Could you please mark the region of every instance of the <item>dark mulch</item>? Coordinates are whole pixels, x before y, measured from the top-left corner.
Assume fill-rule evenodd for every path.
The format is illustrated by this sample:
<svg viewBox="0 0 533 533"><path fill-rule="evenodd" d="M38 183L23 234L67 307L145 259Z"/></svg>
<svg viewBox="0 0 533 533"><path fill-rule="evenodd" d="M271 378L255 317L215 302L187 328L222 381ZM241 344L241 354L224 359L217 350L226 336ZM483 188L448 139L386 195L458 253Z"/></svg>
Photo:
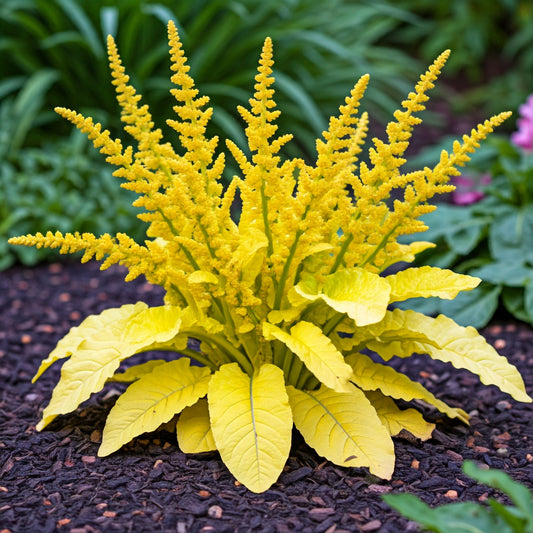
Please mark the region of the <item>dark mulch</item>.
<svg viewBox="0 0 533 533"><path fill-rule="evenodd" d="M462 407L473 415L470 428L444 419L427 443L396 438L397 466L391 482L375 479L363 469L342 469L323 460L295 434L291 456L279 481L265 494L254 494L237 484L215 453L187 456L180 452L173 433L162 431L143 436L108 458L96 457L105 417L116 398L116 386L108 387L72 414L59 418L41 433L34 428L59 376L60 364L53 367L33 386L30 381L40 362L68 330L87 315L97 313L106 308L140 300L153 304L161 303L161 291L138 280L125 285L120 268L98 273L98 265L69 263L14 269L0 274L0 374L3 386L0 401L0 533L47 532L93 533L98 532L191 532L258 531L271 532L308 531L341 533L345 531L387 532L416 531L415 525L398 516L380 498L385 492L410 491L433 505L459 500L479 501L495 495L493 491L475 483L460 472L463 459L471 459L508 472L517 480L533 488L533 429L531 404L519 404L493 387L482 387L475 376L419 356L403 363L408 374L420 380L448 403ZM485 330L486 337L522 371L530 395L533 391L533 331L527 326L502 321Z"/></svg>

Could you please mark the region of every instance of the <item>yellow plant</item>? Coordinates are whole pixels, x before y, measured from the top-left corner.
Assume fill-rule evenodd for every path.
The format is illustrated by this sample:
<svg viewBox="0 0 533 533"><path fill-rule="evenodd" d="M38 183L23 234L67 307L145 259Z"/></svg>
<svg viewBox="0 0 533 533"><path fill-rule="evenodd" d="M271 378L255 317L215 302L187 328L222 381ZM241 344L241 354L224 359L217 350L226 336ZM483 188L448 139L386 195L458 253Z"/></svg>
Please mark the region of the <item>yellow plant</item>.
<svg viewBox="0 0 533 533"><path fill-rule="evenodd" d="M465 411L447 405L419 384L386 364L391 358L423 353L479 375L482 383L493 384L520 401L530 401L519 373L472 328L461 327L446 317L431 318L413 311L389 310L389 304L415 297L455 298L459 291L473 289L481 280L432 267L409 268L388 276L383 272L394 263L409 261L432 243L399 244L398 236L426 230L419 217L435 208L427 202L436 194L453 190L448 181L484 138L510 114L504 112L486 121L442 154L434 167L403 174L404 153L424 102L450 52L444 52L421 78L387 127L387 141L374 139L367 162L357 162L367 132L368 114L358 114L359 102L368 84L368 76L361 77L317 144L316 164L297 159L283 160L278 151L292 136L277 134L272 71L272 42L265 39L250 109L239 108L246 125L249 155L227 140L227 146L243 173L223 189L224 154L215 155L218 138L206 138L205 130L212 113L207 97L198 96L174 24L168 25L177 119L166 121L178 133L181 149L175 150L154 127L150 113L129 83L112 37L108 39L109 57L123 122L135 145L126 147L90 119L62 107L56 110L89 136L124 180L122 186L139 194L135 204L145 210L138 217L149 224L146 241L140 245L124 234L108 235L46 233L12 238L10 243L58 248L62 254L84 250L83 261L103 259L102 270L118 262L129 269L126 281L141 275L166 289L165 305L152 308L141 302L91 315L68 333L42 363L35 380L55 361L65 358L60 378L37 429L41 430L57 416L72 411L111 380L131 382L109 413L98 455L107 456L141 433L152 431L179 414L176 427L179 447L189 454L217 449L232 474L254 493L266 490L277 480L289 455L293 423L314 450L339 466L368 468L372 474L390 480L395 460L392 437L404 429L425 441L434 429L415 408L399 409L394 400L420 400L451 417L468 422ZM137 353L161 349L179 354L170 362L155 360L117 372L122 361ZM239 220L234 222L229 211L238 193L243 207ZM379 355L381 363L363 353L367 348ZM200 342L198 351L191 348L190 338Z"/></svg>

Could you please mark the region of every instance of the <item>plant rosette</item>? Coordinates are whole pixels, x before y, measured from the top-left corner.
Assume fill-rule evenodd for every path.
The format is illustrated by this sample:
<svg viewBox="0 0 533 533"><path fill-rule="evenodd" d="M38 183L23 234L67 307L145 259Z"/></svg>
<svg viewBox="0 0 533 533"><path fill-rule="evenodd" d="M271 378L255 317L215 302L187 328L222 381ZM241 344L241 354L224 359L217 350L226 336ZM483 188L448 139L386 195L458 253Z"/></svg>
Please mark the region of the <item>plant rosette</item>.
<svg viewBox="0 0 533 533"><path fill-rule="evenodd" d="M390 310L389 304L417 296L449 299L478 285L479 279L432 267L410 268L389 276L383 273L390 265L411 260L432 243L399 244L398 237L427 229L418 217L435 209L428 201L436 194L453 190L448 183L478 145L509 113L490 118L441 155L435 167L407 173L400 172L412 130L449 52L443 53L421 78L387 127L387 143L374 138L368 163L357 161L367 132L368 115L357 111L369 78L361 77L317 144L317 157L314 166L299 159L282 160L277 152L292 136L276 136L271 39L265 39L249 109L240 108L250 152L246 155L230 140L226 145L243 172L223 190L224 153L215 154L218 139L204 136L212 111L194 86L174 23L168 25L176 119L166 121L178 134L182 149L175 150L154 127L150 113L129 83L112 37L108 41L110 65L126 131L135 139L135 146L125 146L89 118L61 107L56 110L89 136L124 180L121 186L138 193L139 218L149 224L145 244L139 244L125 234L109 235L45 233L12 238L11 244L58 248L61 253L84 251L83 261L104 259L102 269L117 263L128 267L127 281L141 275L166 290L164 305L151 308L141 302L91 315L67 334L41 364L35 380L54 362L67 358L38 428L42 430L57 416L71 412L111 380L132 382L108 414L98 455L109 455L137 436L155 429L179 414L176 426L178 445L186 454L217 450L234 477L253 492L264 492L278 479L289 455L293 424L318 453L339 466L368 468L376 477L391 479L395 458L392 436L404 430L425 441L434 429L415 408L399 409L394 400L422 401L450 417L468 422L465 411L449 406L424 387L386 364L395 356L404 358L420 352L478 374L483 384L494 384L519 401L531 402L518 371L471 327L461 327L445 316L430 318L414 311ZM175 361L154 360L122 370L120 364L135 354L152 350L176 352ZM243 208L236 222L229 212L238 192ZM380 356L380 363L362 352L368 349ZM390 202L391 192L402 190L401 198ZM198 350L190 349L189 339L200 341Z"/></svg>

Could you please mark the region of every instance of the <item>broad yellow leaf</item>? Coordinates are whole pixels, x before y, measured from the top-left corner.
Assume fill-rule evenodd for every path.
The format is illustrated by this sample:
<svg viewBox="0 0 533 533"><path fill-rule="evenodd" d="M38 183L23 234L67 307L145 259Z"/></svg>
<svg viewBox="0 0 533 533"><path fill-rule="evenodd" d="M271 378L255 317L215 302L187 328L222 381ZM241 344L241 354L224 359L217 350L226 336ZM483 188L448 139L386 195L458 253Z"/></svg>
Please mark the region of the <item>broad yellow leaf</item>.
<svg viewBox="0 0 533 533"><path fill-rule="evenodd" d="M381 321L385 314L390 296L390 285L380 276L360 268L351 268L338 271L326 277L322 288L316 292L310 279L300 283L294 288L300 295L310 300L321 298L330 307L340 313L346 313L359 326L364 326Z"/></svg>
<svg viewBox="0 0 533 533"><path fill-rule="evenodd" d="M396 309L388 313L381 323L356 330L353 338L357 337L357 342L361 342L387 360L394 356L407 357L415 353L428 353L432 358L450 363L457 368L463 368L480 376L481 382L487 385L495 385L518 401L531 402L532 400L526 392L522 378L517 369L502 356L472 327L462 327L446 316L440 315L435 319L410 310L406 311Z"/></svg>
<svg viewBox="0 0 533 533"><path fill-rule="evenodd" d="M171 342L179 331L181 310L176 307L141 308L134 313L131 307L125 306L120 319L117 312L112 316L116 319L110 322L99 320L91 323L92 327L84 335L84 340L76 347L68 360L63 364L60 380L54 389L50 403L43 411L43 417L36 429L41 430L58 415L68 413L75 409L93 393L101 390L107 379L113 375L119 366L121 361L155 344L162 348L165 341ZM126 331L130 334L125 336Z"/></svg>
<svg viewBox="0 0 533 533"><path fill-rule="evenodd" d="M117 333L122 331L126 322L140 312L145 310L149 307L143 302L139 302L135 304L128 304L118 308L113 308L107 309L98 315L91 315L85 318L79 326L72 327L68 333L60 340L54 349L47 358L42 361L37 373L32 380L34 383L55 361L71 356L81 344L84 340L94 338L104 327L108 330L115 329Z"/></svg>
<svg viewBox="0 0 533 533"><path fill-rule="evenodd" d="M392 275L390 275L385 278L391 287L390 303L418 297L428 298L429 297L438 297L444 299L454 299L460 291L472 290L481 282L480 278L455 273L451 270L428 266L424 266L417 268L409 268Z"/></svg>
<svg viewBox="0 0 533 533"><path fill-rule="evenodd" d="M416 399L421 400L435 407L441 412L452 418L458 418L468 424L469 416L461 409L450 407L444 402L438 399L429 391L419 383L412 380L407 376L386 365L376 363L369 357L360 353L348 355L345 360L353 369L352 381L365 392L379 390L384 394L393 398L408 401Z"/></svg>
<svg viewBox="0 0 533 533"><path fill-rule="evenodd" d="M176 426L178 444L181 450L185 453L198 453L216 450L215 442L212 434L209 416L208 404L206 399L201 399L195 404L186 408L182 411Z"/></svg>
<svg viewBox="0 0 533 533"><path fill-rule="evenodd" d="M324 386L317 391L302 391L287 385L287 390L295 424L309 446L313 447L319 454L338 465L348 467L368 467L371 473L385 479L390 479L393 473L395 460L393 443L389 433L364 393L351 384L351 393L338 393Z"/></svg>
<svg viewBox="0 0 533 533"><path fill-rule="evenodd" d="M158 359L156 360L151 360L144 363L127 368L124 372L119 372L114 374L108 381L117 382L121 382L130 383L139 379L145 375L151 372L158 366L167 362L164 360Z"/></svg>
<svg viewBox="0 0 533 533"><path fill-rule="evenodd" d="M141 346L148 346L151 344L158 344L167 342L177 335L181 326L181 316L183 312L181 308L174 306L164 305L166 306L150 307L128 319L126 326L121 332L120 343L135 344Z"/></svg>
<svg viewBox="0 0 533 533"><path fill-rule="evenodd" d="M412 408L409 408L404 410L400 409L392 399L378 391L367 391L365 394L376 411L383 424L392 436L398 435L402 430L406 430L416 437L424 441L430 438L435 427L435 425L424 420L420 412Z"/></svg>
<svg viewBox="0 0 533 533"><path fill-rule="evenodd" d="M218 284L219 280L217 276L211 272L201 270L197 270L188 275L187 279L188 283L196 284L197 283L201 283Z"/></svg>
<svg viewBox="0 0 533 533"><path fill-rule="evenodd" d="M409 263L415 260L417 254L423 251L436 246L435 243L424 241L416 241L409 244L398 244L399 250L402 252L398 255L389 256L391 257L383 264L381 268L384 269L394 264L401 262L405 262Z"/></svg>
<svg viewBox="0 0 533 533"><path fill-rule="evenodd" d="M329 338L324 335L319 327L311 323L303 321L293 326L289 333L267 322L263 322L263 333L267 339L276 339L282 342L294 353L298 356L309 370L323 383L328 387L339 392L351 391L351 387L348 382L352 374L352 368L344 362L344 357L335 347Z"/></svg>
<svg viewBox="0 0 533 533"><path fill-rule="evenodd" d="M222 366L211 378L208 394L209 412L213 437L222 459L236 479L253 492L262 492L268 489L277 479L282 471L290 451L292 424L292 417L285 388L282 369L268 363L260 367L251 378L241 370L237 363L230 363Z"/></svg>
<svg viewBox="0 0 533 533"><path fill-rule="evenodd" d="M158 366L151 372L132 384L128 388L118 399L108 416L102 437L102 443L98 452L98 456L105 456L117 450L123 445L142 433L153 431L162 424L167 422L176 414L181 412L185 407L195 404L199 399L207 394L208 385L210 377L210 370L205 367L191 366L189 358L182 358Z"/></svg>

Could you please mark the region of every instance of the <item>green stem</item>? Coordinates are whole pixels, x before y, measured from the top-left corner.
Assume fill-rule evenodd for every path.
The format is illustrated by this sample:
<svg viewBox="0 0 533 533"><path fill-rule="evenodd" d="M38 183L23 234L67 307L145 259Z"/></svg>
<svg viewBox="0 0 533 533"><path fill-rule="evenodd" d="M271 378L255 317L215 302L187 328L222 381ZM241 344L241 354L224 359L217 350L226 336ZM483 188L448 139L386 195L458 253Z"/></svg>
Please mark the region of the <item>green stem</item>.
<svg viewBox="0 0 533 533"><path fill-rule="evenodd" d="M268 243L267 248L267 253L270 257L272 255L274 250L272 234L269 226L268 217L268 201L267 197L265 193L265 183L263 179L261 186L262 215L263 219L264 229L265 235L267 238Z"/></svg>
<svg viewBox="0 0 533 533"><path fill-rule="evenodd" d="M305 383L309 380L311 376L313 376L311 372L303 365L302 364L302 368L295 385L294 385L297 389L302 390L304 387Z"/></svg>
<svg viewBox="0 0 533 533"><path fill-rule="evenodd" d="M201 354L193 350L186 348L188 349L180 350L180 353L189 357L204 365L205 366L210 368L213 372L219 369L218 368L217 365Z"/></svg>
<svg viewBox="0 0 533 533"><path fill-rule="evenodd" d="M337 271L337 270L343 261L344 260L344 256L349 246L353 239L353 235L351 232L345 239L343 243L340 251L336 258L335 262L330 270L329 274L332 274Z"/></svg>
<svg viewBox="0 0 533 533"><path fill-rule="evenodd" d="M305 382L302 388L304 390L314 390L320 383L318 379L313 375L311 374Z"/></svg>
<svg viewBox="0 0 533 533"><path fill-rule="evenodd" d="M252 376L254 371L253 366L247 356L235 347L229 342L218 336L206 334L196 331L189 331L185 330L180 332L180 334L188 335L201 341L205 342L210 345L214 345L219 349L233 361L237 362L246 373L250 376Z"/></svg>
<svg viewBox="0 0 533 533"><path fill-rule="evenodd" d="M327 337L337 326L337 325L343 321L346 315L343 313L335 313L326 323L323 328L323 332Z"/></svg>
<svg viewBox="0 0 533 533"><path fill-rule="evenodd" d="M288 276L292 260L294 257L298 242L303 232L300 230L298 230L294 240L289 251L289 255L285 262L276 292L274 304L273 309L280 309L284 291L285 286Z"/></svg>
<svg viewBox="0 0 533 533"><path fill-rule="evenodd" d="M286 377L287 382L292 385L296 387L296 383L297 384L303 369L304 365L300 358L294 357L288 374Z"/></svg>

